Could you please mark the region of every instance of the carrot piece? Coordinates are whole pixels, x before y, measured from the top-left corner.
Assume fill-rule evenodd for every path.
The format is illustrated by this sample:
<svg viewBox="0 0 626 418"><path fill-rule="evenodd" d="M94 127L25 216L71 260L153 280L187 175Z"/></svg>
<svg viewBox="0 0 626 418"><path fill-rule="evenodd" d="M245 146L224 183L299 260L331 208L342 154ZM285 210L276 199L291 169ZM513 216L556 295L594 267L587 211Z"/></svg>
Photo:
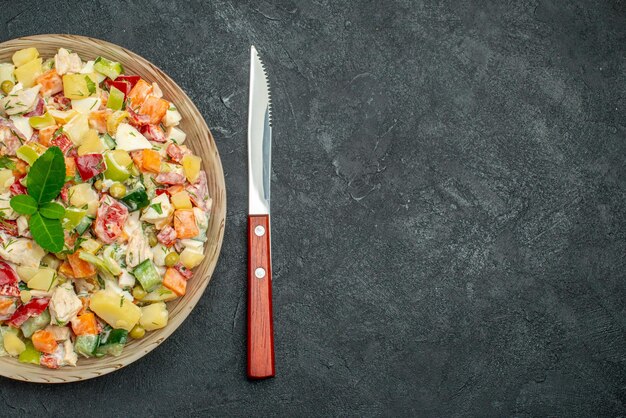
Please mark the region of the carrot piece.
<svg viewBox="0 0 626 418"><path fill-rule="evenodd" d="M42 330L37 330L31 337L32 342L35 349L41 352L49 354L53 353L57 348L58 345L52 333L48 331Z"/></svg>
<svg viewBox="0 0 626 418"><path fill-rule="evenodd" d="M62 79L55 69L51 69L36 78L36 83L41 85L40 94L45 97L46 96L50 96L57 93L63 91L63 84Z"/></svg>
<svg viewBox="0 0 626 418"><path fill-rule="evenodd" d="M167 269L162 282L163 286L169 289L179 296L183 296L186 292L187 281L184 278L176 269L171 267Z"/></svg>
<svg viewBox="0 0 626 418"><path fill-rule="evenodd" d="M150 116L150 124L157 125L159 124L165 115L169 107L169 102L163 99L152 96L148 96L140 107L139 112L141 114Z"/></svg>
<svg viewBox="0 0 626 418"><path fill-rule="evenodd" d="M75 278L74 273L70 264L66 261L65 261L59 266L58 273L68 278Z"/></svg>
<svg viewBox="0 0 626 418"><path fill-rule="evenodd" d="M98 334L98 328L95 316L93 313L89 312L76 317L71 320L71 325L72 329L76 335L84 335L88 334L91 335Z"/></svg>
<svg viewBox="0 0 626 418"><path fill-rule="evenodd" d="M14 168L13 173L16 177L20 177L26 174L28 165L26 162L18 158L15 162L15 170Z"/></svg>
<svg viewBox="0 0 626 418"><path fill-rule="evenodd" d="M194 213L192 209L180 209L175 211L174 216L174 226L177 236L177 238L182 239L191 238L197 236L199 232L195 221L195 217Z"/></svg>
<svg viewBox="0 0 626 418"><path fill-rule="evenodd" d="M88 120L90 128L95 129L101 134L107 133L107 120L109 116L112 112L109 108L105 110L98 110L90 112L88 116Z"/></svg>
<svg viewBox="0 0 626 418"><path fill-rule="evenodd" d="M131 90L128 95L130 102L131 107L135 108L142 105L148 95L152 92L153 88L151 84L142 79L140 79Z"/></svg>
<svg viewBox="0 0 626 418"><path fill-rule="evenodd" d="M80 252L81 251L77 251L72 254L68 254L68 260L71 267L73 271L75 278L86 278L92 276L96 274L96 270L94 266L90 263L79 258Z"/></svg>
<svg viewBox="0 0 626 418"><path fill-rule="evenodd" d="M76 171L76 167L75 158L71 157L65 157L66 172L66 176L75 176Z"/></svg>
<svg viewBox="0 0 626 418"><path fill-rule="evenodd" d="M151 149L143 149L142 152L142 166L143 170L148 171L155 173L159 173L161 165L161 158L160 154L156 151Z"/></svg>
<svg viewBox="0 0 626 418"><path fill-rule="evenodd" d="M13 307L15 303L15 302L13 298L2 298L4 299L0 299L0 315L4 316L8 314L12 306Z"/></svg>
<svg viewBox="0 0 626 418"><path fill-rule="evenodd" d="M47 147L51 146L50 142L54 133L58 128L57 124L52 126L46 127L40 130L39 131L39 143Z"/></svg>
<svg viewBox="0 0 626 418"><path fill-rule="evenodd" d="M181 185L173 185L167 189L167 192L172 196L184 190L184 187Z"/></svg>
<svg viewBox="0 0 626 418"><path fill-rule="evenodd" d="M86 314L88 311L90 301L90 297L80 296L79 297L79 298L82 304L82 307L80 311L78 312L78 316Z"/></svg>

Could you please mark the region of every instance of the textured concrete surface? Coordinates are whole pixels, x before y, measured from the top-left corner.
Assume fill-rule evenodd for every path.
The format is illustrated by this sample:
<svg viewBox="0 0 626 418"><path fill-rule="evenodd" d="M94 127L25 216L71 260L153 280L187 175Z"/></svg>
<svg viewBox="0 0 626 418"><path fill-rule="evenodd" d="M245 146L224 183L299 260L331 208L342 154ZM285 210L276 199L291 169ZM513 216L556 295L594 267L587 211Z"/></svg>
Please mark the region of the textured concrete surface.
<svg viewBox="0 0 626 418"><path fill-rule="evenodd" d="M143 360L104 378L66 386L43 386L0 380L1 412L32 416L257 416L276 415L357 416L624 416L626 412L626 287L624 279L626 244L626 3L622 1L380 1L182 2L168 1L44 2L3 2L0 39L45 32L77 33L102 38L134 50L163 68L191 95L212 128L222 156L229 194L228 223L222 255L213 282L196 310L174 336ZM246 125L248 46L255 43L269 66L274 99L273 238L277 378L252 384L244 379L245 345Z"/></svg>

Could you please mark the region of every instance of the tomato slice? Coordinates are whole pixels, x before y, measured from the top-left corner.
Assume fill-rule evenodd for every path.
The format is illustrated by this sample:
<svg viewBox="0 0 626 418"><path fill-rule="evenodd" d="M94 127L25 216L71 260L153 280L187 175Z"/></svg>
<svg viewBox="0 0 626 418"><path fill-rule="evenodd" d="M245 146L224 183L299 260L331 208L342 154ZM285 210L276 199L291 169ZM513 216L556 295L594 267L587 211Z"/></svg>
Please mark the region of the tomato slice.
<svg viewBox="0 0 626 418"><path fill-rule="evenodd" d="M11 326L18 328L28 319L31 317L39 315L47 308L50 300L49 298L35 298L37 299L32 299L26 304L22 305L18 308L7 322Z"/></svg>
<svg viewBox="0 0 626 418"><path fill-rule="evenodd" d="M98 238L105 243L109 244L113 242L122 235L124 222L125 223L128 216L128 211L127 207L109 196L104 196L100 201L100 205L97 212L94 231Z"/></svg>
<svg viewBox="0 0 626 418"><path fill-rule="evenodd" d="M102 154L87 154L80 156L76 157L76 167L83 181L86 181L99 174L105 171L106 167Z"/></svg>

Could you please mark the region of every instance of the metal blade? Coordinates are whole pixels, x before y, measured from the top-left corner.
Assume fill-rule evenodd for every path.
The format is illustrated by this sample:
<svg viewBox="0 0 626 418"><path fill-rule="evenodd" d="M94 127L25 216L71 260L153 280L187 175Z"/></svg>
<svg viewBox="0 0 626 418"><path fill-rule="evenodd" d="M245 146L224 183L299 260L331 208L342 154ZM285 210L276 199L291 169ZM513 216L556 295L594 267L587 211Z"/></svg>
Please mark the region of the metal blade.
<svg viewBox="0 0 626 418"><path fill-rule="evenodd" d="M271 165L271 103L269 85L264 66L254 46L251 46L250 81L249 111L248 118L248 157L249 179L249 214L270 214L270 187Z"/></svg>

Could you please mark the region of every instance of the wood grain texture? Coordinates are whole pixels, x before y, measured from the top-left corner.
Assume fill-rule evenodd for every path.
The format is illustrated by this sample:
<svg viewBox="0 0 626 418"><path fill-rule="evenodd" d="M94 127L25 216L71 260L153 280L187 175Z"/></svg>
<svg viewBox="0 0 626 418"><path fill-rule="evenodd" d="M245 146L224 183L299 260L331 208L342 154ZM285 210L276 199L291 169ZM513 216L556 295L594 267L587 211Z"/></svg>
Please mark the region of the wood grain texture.
<svg viewBox="0 0 626 418"><path fill-rule="evenodd" d="M270 222L269 215L249 215L248 220L248 352L247 374L250 379L260 379L274 376L275 370L272 300L272 282Z"/></svg>
<svg viewBox="0 0 626 418"><path fill-rule="evenodd" d="M149 81L158 83L162 90L165 98L175 103L183 118L180 127L187 135L186 145L203 159L203 168L207 174L208 187L212 202L205 252L206 256L201 265L196 268L194 276L188 283L186 296L168 303L169 323L165 328L149 333L142 340L131 340L118 358L109 356L98 359L80 359L77 366L51 370L38 366L21 364L15 358L5 357L0 358L0 375L19 380L44 383L63 383L83 380L101 376L119 369L146 355L167 338L180 326L198 302L210 280L219 256L224 233L226 206L226 194L223 170L215 142L201 114L189 98L177 84L158 68L143 58L121 47L101 40L75 35L50 34L32 36L11 40L0 44L0 62L8 62L16 50L35 46L43 57L52 57L59 47L68 48L79 54L84 61L94 59L99 55L122 63L127 74L137 74Z"/></svg>

